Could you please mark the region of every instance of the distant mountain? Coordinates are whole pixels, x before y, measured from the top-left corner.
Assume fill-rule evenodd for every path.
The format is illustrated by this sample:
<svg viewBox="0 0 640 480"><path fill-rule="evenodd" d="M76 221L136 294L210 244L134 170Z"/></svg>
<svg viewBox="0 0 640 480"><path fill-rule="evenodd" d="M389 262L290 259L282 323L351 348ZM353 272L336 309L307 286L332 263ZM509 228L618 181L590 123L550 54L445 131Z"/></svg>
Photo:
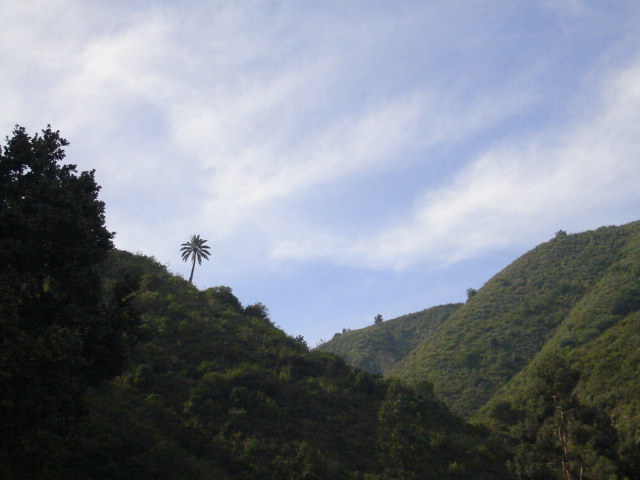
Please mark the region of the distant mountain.
<svg viewBox="0 0 640 480"><path fill-rule="evenodd" d="M424 340L434 335L446 319L463 304L448 304L427 309L373 325L362 329L336 334L331 340L320 345L317 349L337 354L343 358L351 365L371 373L380 373L387 374L416 347Z"/></svg>

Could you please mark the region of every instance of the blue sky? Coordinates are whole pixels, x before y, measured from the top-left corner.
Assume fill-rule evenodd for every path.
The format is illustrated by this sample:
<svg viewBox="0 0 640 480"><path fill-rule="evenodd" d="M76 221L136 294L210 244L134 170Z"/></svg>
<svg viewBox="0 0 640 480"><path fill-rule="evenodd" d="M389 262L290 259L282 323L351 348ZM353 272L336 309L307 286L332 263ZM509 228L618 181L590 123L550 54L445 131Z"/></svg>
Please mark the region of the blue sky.
<svg viewBox="0 0 640 480"><path fill-rule="evenodd" d="M195 283L201 288L228 284L245 305L259 301L268 306L273 321L291 335L303 335L311 346L343 329L369 326L378 312L388 319L439 304L464 300L467 287L480 288L491 276L561 228L571 233L640 219L640 3L636 1L319 1L22 1L4 0L0 15L0 134L9 135L15 123L35 132L50 124L71 142L66 157L82 169L95 169L107 210L107 222L119 248L154 256L174 272L188 277L189 266L180 260L179 247L194 232L209 240L213 258L195 271Z"/></svg>

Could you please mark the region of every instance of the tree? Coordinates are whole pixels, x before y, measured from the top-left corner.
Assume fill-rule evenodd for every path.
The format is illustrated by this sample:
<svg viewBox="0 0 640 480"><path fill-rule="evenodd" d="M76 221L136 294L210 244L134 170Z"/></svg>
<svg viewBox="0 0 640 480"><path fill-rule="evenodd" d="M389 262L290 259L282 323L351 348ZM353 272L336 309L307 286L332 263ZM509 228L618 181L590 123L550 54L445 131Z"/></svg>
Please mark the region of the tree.
<svg viewBox="0 0 640 480"><path fill-rule="evenodd" d="M468 288L466 291L467 298L468 300L470 299L477 294L477 290L473 288Z"/></svg>
<svg viewBox="0 0 640 480"><path fill-rule="evenodd" d="M461 461L464 455L444 432L461 426L461 422L448 411L445 405L434 396L432 383L421 381L409 386L396 377L391 377L388 382L386 395L378 411L378 445L380 457L388 478L407 480L416 479L426 480L459 477L449 472L453 460Z"/></svg>
<svg viewBox="0 0 640 480"><path fill-rule="evenodd" d="M191 235L189 241L184 243L181 246L182 258L186 263L191 257L192 261L192 267L189 279L189 282L192 283L196 260L200 265L203 259L208 260L210 254L209 249L210 247L204 244L208 241L203 239L198 235Z"/></svg>
<svg viewBox="0 0 640 480"><path fill-rule="evenodd" d="M379 324L383 322L383 316L381 314L377 314L374 318L374 325L375 325Z"/></svg>
<svg viewBox="0 0 640 480"><path fill-rule="evenodd" d="M535 376L527 415L516 430L520 444L517 448L515 457L511 465L512 472L520 479L594 480L604 478L610 478L615 472L615 445L617 441L617 434L608 415L601 409L583 404L576 396L575 390L581 375L563 357L553 354L541 361L535 369Z"/></svg>
<svg viewBox="0 0 640 480"><path fill-rule="evenodd" d="M135 280L118 283L104 300L98 268L113 247L112 234L105 228L104 203L98 200L99 187L95 181L93 171L76 173L76 165L61 165L68 142L49 127L41 135L29 136L22 127L17 126L0 153L0 432L0 478L41 478L45 462L54 463L71 425L83 411L82 397L87 388L120 373L127 348L135 341L138 318L132 303L132 293L138 288Z"/></svg>

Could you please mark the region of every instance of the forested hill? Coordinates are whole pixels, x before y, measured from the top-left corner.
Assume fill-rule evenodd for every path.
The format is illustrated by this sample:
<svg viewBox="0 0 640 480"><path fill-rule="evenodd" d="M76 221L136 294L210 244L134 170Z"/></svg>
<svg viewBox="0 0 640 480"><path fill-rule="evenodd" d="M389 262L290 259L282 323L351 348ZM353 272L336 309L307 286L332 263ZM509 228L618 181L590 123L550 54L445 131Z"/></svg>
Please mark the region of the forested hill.
<svg viewBox="0 0 640 480"><path fill-rule="evenodd" d="M424 341L396 368L395 373L409 379L427 379L434 383L436 392L458 413L470 416L484 405L521 370L542 351L555 345L566 350L575 349L595 340L623 322L640 307L640 295L638 250L640 246L640 221L619 227L603 227L593 231L569 235L561 231L551 240L536 247L489 280L479 291L444 323L435 336Z"/></svg>
<svg viewBox="0 0 640 480"><path fill-rule="evenodd" d="M5 471L3 478L92 479L280 479L506 479L507 452L498 442L491 440L486 432L453 415L435 396L429 383L409 385L354 369L334 354L309 350L302 339L290 337L273 325L263 304L242 306L229 287L215 287L200 291L149 257L114 251L100 270L106 293L125 278L137 278L141 282L133 303L141 315L139 340L123 372L110 382L89 389L83 400L85 412L70 422L60 404L40 430L21 440L31 453L22 451L24 474ZM58 426L41 438L50 423ZM64 421L69 426L61 430L58 423Z"/></svg>
<svg viewBox="0 0 640 480"><path fill-rule="evenodd" d="M554 238L528 252L492 278L462 306L445 319L388 373L412 381L428 381L434 384L436 394L454 411L505 435L514 446L515 458L510 466L519 478L624 478L640 478L640 221L621 226L612 226L577 234L557 233ZM361 346L370 344L376 349L377 329L370 327L338 338L340 349L352 345L353 351L339 352L348 359L376 356ZM555 458L557 470L553 471L551 458ZM393 328L403 327L401 320ZM348 344L348 338L359 339Z"/></svg>
<svg viewBox="0 0 640 480"><path fill-rule="evenodd" d="M354 369L332 354L309 350L301 338L292 338L272 324L262 304L242 306L229 287L215 287L200 291L150 258L121 252L112 255L103 270L108 283L128 275L142 279L137 298L144 333L138 346L133 350L129 367L117 379L88 395L91 416L82 422L72 463L88 478L280 479L495 478L505 478L505 452L482 432L450 413L444 404L436 399L429 384L415 384L412 388L395 379L390 381Z"/></svg>
<svg viewBox="0 0 640 480"><path fill-rule="evenodd" d="M372 325L366 328L336 334L331 340L320 345L317 349L337 354L346 360L351 365L371 373L380 373L387 374L416 347L423 341L434 335L446 319L463 304L449 304L431 308Z"/></svg>

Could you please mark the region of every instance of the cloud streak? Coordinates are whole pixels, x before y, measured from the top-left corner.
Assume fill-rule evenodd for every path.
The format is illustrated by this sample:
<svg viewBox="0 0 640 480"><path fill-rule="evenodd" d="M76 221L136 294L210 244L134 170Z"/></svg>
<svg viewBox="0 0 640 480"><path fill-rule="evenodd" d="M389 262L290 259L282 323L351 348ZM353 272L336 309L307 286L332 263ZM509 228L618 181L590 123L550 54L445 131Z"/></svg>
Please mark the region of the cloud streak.
<svg viewBox="0 0 640 480"><path fill-rule="evenodd" d="M603 79L599 105L559 131L545 130L526 139L515 139L481 154L456 174L449 184L425 193L417 202L411 215L403 217L400 226L392 227L377 236L349 240L333 239L333 245L328 248L326 238L320 244L296 249L291 245L279 246L276 255L304 257L315 254L328 256L335 261L378 268L401 268L421 263L451 263L474 257L495 249L511 245L528 245L533 237L540 241L550 236L552 228L565 228L575 231L617 221L616 213L625 214L631 209L636 211L640 196L636 181L640 174L640 145L637 141L640 132L640 61Z"/></svg>

